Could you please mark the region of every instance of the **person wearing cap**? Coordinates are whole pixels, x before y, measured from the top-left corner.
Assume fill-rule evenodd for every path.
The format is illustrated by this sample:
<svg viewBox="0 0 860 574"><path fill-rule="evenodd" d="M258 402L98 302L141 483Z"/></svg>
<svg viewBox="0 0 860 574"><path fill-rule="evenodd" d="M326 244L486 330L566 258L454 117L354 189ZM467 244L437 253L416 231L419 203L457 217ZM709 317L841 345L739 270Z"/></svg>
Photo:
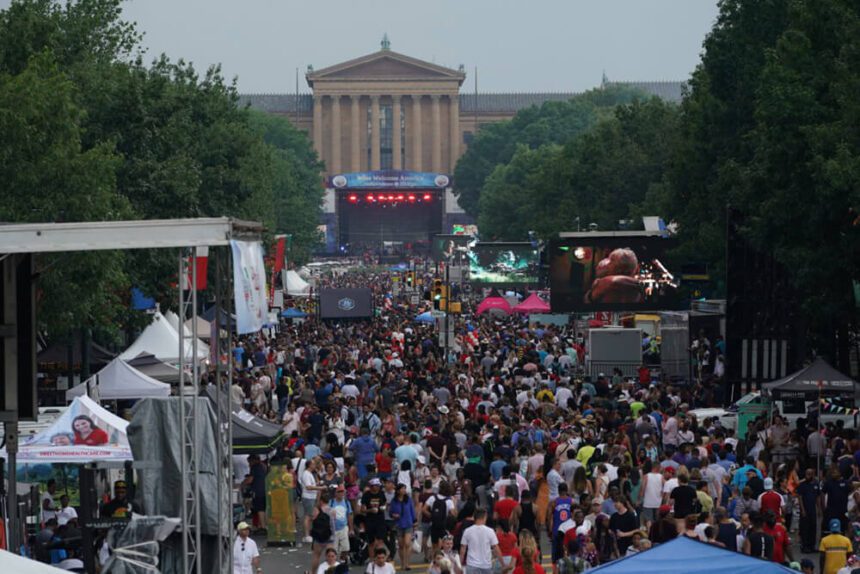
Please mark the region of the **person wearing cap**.
<svg viewBox="0 0 860 574"><path fill-rule="evenodd" d="M847 564L848 557L853 551L852 541L842 534L842 526L839 518L832 518L828 524L828 530L829 534L823 537L819 543L820 561L820 574L835 574Z"/></svg>
<svg viewBox="0 0 860 574"><path fill-rule="evenodd" d="M759 511L765 513L769 511L773 512L777 519L781 518L782 514L782 510L785 505L785 501L782 495L781 495L774 490L774 483L773 478L769 477L764 479L763 483L764 487L764 491L757 499Z"/></svg>
<svg viewBox="0 0 860 574"><path fill-rule="evenodd" d="M131 505L127 499L127 484L124 480L119 480L114 483L114 498L102 507L101 514L102 517L126 517L131 509Z"/></svg>
<svg viewBox="0 0 860 574"><path fill-rule="evenodd" d="M381 491L382 483L379 478L372 478L368 484L369 490L362 495L360 500L359 511L364 517L367 538L370 544L369 552L373 554L378 547L384 548L384 543L387 533L387 526L385 520L386 498L385 494Z"/></svg>
<svg viewBox="0 0 860 574"><path fill-rule="evenodd" d="M237 526L237 534L233 548L233 574L258 574L263 572L260 566L260 556L256 542L249 536L250 532L250 525L246 522L242 521Z"/></svg>
<svg viewBox="0 0 860 574"><path fill-rule="evenodd" d="M353 528L353 512L351 503L346 498L346 487L342 484L338 484L335 489L335 494L334 499L330 501L329 505L332 511L334 519L334 543L333 547L342 562L348 562L348 555L350 548L349 537L349 533Z"/></svg>

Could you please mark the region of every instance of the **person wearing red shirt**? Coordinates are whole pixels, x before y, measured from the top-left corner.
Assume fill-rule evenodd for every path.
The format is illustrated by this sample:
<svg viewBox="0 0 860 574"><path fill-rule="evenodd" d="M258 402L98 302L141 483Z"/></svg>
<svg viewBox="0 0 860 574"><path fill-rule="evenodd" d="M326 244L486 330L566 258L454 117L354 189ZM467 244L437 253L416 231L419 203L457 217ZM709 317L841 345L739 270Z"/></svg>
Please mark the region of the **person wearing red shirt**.
<svg viewBox="0 0 860 574"><path fill-rule="evenodd" d="M79 415L72 420L72 429L74 432L74 445L80 445L95 446L107 444L109 439L107 433L97 427L92 419L86 415Z"/></svg>
<svg viewBox="0 0 860 574"><path fill-rule="evenodd" d="M764 514L771 511L778 519L782 517L782 508L785 503L782 495L773 490L774 486L773 479L769 477L764 479L764 492L758 498L758 502L761 514Z"/></svg>
<svg viewBox="0 0 860 574"><path fill-rule="evenodd" d="M507 498L503 498L496 502L494 506L494 520L497 521L501 520L510 521L510 519L514 509L518 504L517 500L508 493L515 491L513 487L509 485L506 489Z"/></svg>
<svg viewBox="0 0 860 574"><path fill-rule="evenodd" d="M793 559L790 544L791 544L789 534L783 525L777 521L777 518L773 511L769 511L764 514L765 520L764 532L772 537L774 542L773 547L772 560L777 563L784 564Z"/></svg>
<svg viewBox="0 0 860 574"><path fill-rule="evenodd" d="M522 559L522 563L513 570L513 574L545 574L544 570L540 563L539 556L536 547L528 545L523 547L520 551Z"/></svg>
<svg viewBox="0 0 860 574"><path fill-rule="evenodd" d="M393 459L390 445L384 445L383 450L375 455L375 462L379 476L383 479L388 479L392 474L392 463Z"/></svg>

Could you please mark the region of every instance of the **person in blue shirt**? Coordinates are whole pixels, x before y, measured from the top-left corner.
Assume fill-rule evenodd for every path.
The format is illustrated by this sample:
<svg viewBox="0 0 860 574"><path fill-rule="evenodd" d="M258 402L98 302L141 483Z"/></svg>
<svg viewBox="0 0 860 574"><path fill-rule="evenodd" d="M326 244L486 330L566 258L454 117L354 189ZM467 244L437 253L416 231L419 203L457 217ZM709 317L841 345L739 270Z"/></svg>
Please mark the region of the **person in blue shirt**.
<svg viewBox="0 0 860 574"><path fill-rule="evenodd" d="M351 502L345 498L345 486L342 484L338 484L335 490L335 498L330 501L329 505L333 512L334 520L334 541L335 549L339 554L341 561L346 562L350 548L349 539L349 533L353 527L353 512Z"/></svg>
<svg viewBox="0 0 860 574"><path fill-rule="evenodd" d="M751 457L747 457L745 460L745 465L737 469L731 481L732 486L738 493L742 492L747 483L748 479L747 473L750 471L754 471L759 478L763 478L761 471L755 467L755 460Z"/></svg>
<svg viewBox="0 0 860 574"><path fill-rule="evenodd" d="M362 480L367 474L367 466L373 464L375 459L375 454L379 451L375 441L369 435L368 427L362 427L360 436L351 443L350 450L352 451L356 464L359 476Z"/></svg>
<svg viewBox="0 0 860 574"><path fill-rule="evenodd" d="M562 536L558 536L560 525L570 519L572 515L573 505L573 499L568 496L568 488L566 483L562 482L558 487L559 495L554 501L550 501L550 504L547 509L549 514L547 522L550 526L548 532L552 545L552 559L553 563L557 562L560 558L562 553Z"/></svg>
<svg viewBox="0 0 860 574"><path fill-rule="evenodd" d="M413 501L407 492L407 485L399 483L396 488L394 499L390 503L389 510L391 518L394 520L397 531L398 551L400 555L401 565L401 570L408 570L411 553L411 540L413 532L417 524L417 519Z"/></svg>
<svg viewBox="0 0 860 574"><path fill-rule="evenodd" d="M494 460L490 464L489 470L493 481L495 482L501 479L503 469L504 469L507 463L502 457L502 453L497 450L494 454Z"/></svg>

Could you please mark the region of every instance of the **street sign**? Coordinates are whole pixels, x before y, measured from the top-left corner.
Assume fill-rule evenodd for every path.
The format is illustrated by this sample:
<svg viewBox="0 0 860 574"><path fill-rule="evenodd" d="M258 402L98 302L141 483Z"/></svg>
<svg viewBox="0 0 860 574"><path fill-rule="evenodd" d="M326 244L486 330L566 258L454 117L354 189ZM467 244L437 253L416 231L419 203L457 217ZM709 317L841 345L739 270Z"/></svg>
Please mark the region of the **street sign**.
<svg viewBox="0 0 860 574"><path fill-rule="evenodd" d="M418 305L420 302L420 297L416 294L412 294L410 298L410 304L413 305Z"/></svg>
<svg viewBox="0 0 860 574"><path fill-rule="evenodd" d="M431 310L431 317L436 318L442 318L446 315L444 311L433 309L435 310Z"/></svg>

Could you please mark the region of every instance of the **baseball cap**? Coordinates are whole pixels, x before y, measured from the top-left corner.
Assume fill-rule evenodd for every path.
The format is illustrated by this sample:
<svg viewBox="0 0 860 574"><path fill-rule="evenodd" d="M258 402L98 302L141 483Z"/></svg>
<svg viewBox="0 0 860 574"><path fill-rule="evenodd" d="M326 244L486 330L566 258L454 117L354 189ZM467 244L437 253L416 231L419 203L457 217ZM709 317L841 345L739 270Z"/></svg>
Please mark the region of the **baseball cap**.
<svg viewBox="0 0 860 574"><path fill-rule="evenodd" d="M374 478L370 480L368 484L371 486L381 486L381 480L377 478Z"/></svg>
<svg viewBox="0 0 860 574"><path fill-rule="evenodd" d="M236 528L238 532L239 531L247 529L251 529L248 523L244 521L243 521L239 523L238 523Z"/></svg>
<svg viewBox="0 0 860 574"><path fill-rule="evenodd" d="M832 533L837 533L842 531L842 528L840 520L835 518L830 520L828 530Z"/></svg>
<svg viewBox="0 0 860 574"><path fill-rule="evenodd" d="M812 560L805 558L800 561L800 567L803 568L814 568L815 566Z"/></svg>
<svg viewBox="0 0 860 574"><path fill-rule="evenodd" d="M773 483L773 479L769 477L764 479L764 489L767 490L772 490L774 486Z"/></svg>

